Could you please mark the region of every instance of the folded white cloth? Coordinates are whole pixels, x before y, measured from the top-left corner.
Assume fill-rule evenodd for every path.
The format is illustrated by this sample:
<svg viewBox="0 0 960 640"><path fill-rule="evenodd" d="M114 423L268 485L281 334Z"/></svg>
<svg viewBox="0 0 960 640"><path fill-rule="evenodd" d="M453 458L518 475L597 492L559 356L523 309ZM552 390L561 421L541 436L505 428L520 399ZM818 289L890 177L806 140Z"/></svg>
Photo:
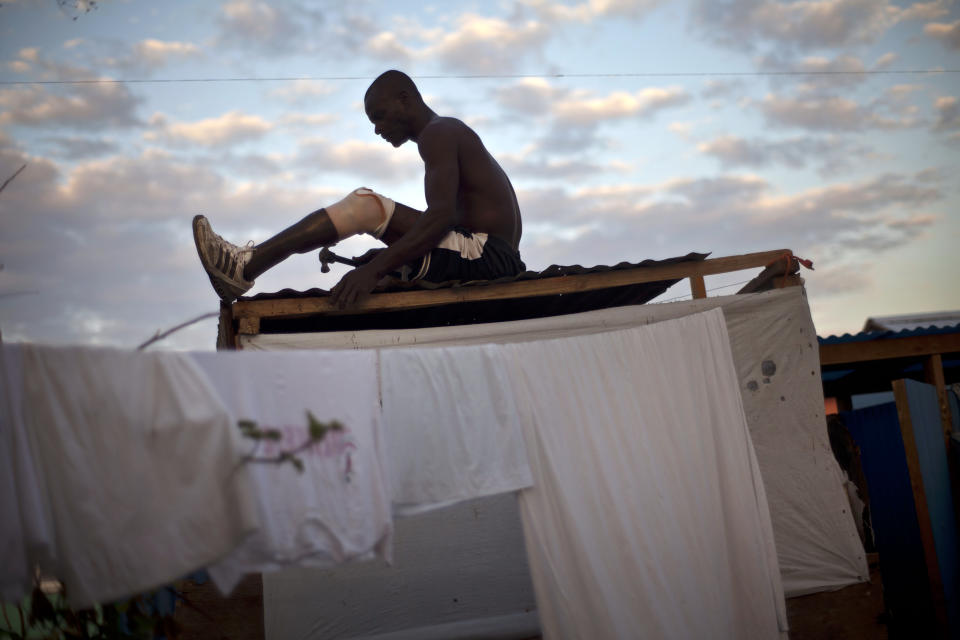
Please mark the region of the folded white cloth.
<svg viewBox="0 0 960 640"><path fill-rule="evenodd" d="M503 369L503 361L492 344L476 346L407 348L381 351L381 366L384 424L395 514L406 515L467 499L518 490L532 485L532 478L519 425L515 396Z"/></svg>
<svg viewBox="0 0 960 640"><path fill-rule="evenodd" d="M297 454L304 467L301 474L289 463L247 463L253 482L253 493L263 527L208 571L220 589L227 594L245 573L271 571L289 567L327 567L343 562L380 556L390 559L392 527L389 489L382 469L376 351L314 352L259 353L229 352L190 354L209 379L235 423L239 420L254 420L260 427L280 430L282 440L261 442L255 455L268 458L296 449L309 440L307 410L322 422L337 420L345 427L340 432L328 432L324 439ZM253 452L253 441L246 442L246 453Z"/></svg>
<svg viewBox="0 0 960 640"><path fill-rule="evenodd" d="M185 354L165 352L147 353L83 347L48 347L22 345L24 388L22 418L35 465L40 469L54 536L55 566L41 567L64 582L70 603L77 608L114 600L166 584L225 555L259 525L247 473L237 467L238 437L225 410L203 375Z"/></svg>

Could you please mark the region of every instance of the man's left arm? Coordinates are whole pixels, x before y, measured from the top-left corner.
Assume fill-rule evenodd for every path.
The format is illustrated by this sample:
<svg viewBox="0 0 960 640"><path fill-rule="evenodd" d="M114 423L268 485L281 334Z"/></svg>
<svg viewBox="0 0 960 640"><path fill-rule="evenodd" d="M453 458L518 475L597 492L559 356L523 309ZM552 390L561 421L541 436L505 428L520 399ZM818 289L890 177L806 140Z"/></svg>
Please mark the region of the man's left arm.
<svg viewBox="0 0 960 640"><path fill-rule="evenodd" d="M381 251L369 262L346 274L331 292L333 304L341 309L354 305L368 295L383 276L409 262L424 255L436 246L439 242L458 222L457 195L459 188L459 166L457 152L457 136L444 125L434 125L423 132L419 145L420 153L425 165L424 185L427 208L410 230L392 244Z"/></svg>

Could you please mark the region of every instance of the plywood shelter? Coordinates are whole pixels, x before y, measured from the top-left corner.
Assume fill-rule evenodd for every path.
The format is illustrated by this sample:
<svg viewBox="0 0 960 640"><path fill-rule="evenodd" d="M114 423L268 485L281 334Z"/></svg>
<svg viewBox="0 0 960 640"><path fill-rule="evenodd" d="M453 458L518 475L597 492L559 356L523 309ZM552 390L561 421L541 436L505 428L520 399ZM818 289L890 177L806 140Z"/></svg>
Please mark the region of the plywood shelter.
<svg viewBox="0 0 960 640"><path fill-rule="evenodd" d="M960 606L957 602L956 522L960 513L960 413L952 388L960 381L960 328L957 312L867 319L863 332L819 339L825 395L835 398L841 420L856 442L858 456L865 470L869 505L888 607L893 611L890 632L927 635L931 637L955 637L960 626ZM857 395L892 391L890 402L853 410L851 398Z"/></svg>
<svg viewBox="0 0 960 640"><path fill-rule="evenodd" d="M699 253L665 261L589 268L560 266L507 281L459 284L427 290L396 282L370 297L358 310L343 314L332 308L324 292L282 292L241 300L222 309L219 348L262 349L388 349L428 345L509 344L554 337L583 336L656 323L720 308L724 315L744 409L767 496L783 587L787 597L838 588L869 579L867 563L842 485L842 474L830 450L825 421L816 335L803 288L798 285L797 263L789 251L778 251L710 259ZM343 637L449 637L485 633L524 638L538 633L532 588L527 573L515 497L503 494L398 522L397 556L418 559L400 569L376 565L350 565L323 572L283 572L264 576L265 625L268 637L320 637L325 624L352 631ZM705 275L764 268L738 295L706 298ZM665 304L643 305L683 278L689 278L695 300ZM463 592L471 606L454 606Z"/></svg>

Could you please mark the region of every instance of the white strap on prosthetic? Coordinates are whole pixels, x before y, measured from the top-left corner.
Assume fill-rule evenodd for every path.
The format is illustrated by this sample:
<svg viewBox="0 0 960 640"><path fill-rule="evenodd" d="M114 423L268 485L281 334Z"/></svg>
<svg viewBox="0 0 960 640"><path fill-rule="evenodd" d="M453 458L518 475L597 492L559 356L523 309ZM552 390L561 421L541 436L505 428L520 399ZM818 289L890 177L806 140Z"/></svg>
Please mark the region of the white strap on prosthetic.
<svg viewBox="0 0 960 640"><path fill-rule="evenodd" d="M377 238L381 237L389 224L395 209L395 202L389 198L376 193L370 189L363 187L355 190L340 201L325 208L338 234L338 240L360 233L367 233Z"/></svg>

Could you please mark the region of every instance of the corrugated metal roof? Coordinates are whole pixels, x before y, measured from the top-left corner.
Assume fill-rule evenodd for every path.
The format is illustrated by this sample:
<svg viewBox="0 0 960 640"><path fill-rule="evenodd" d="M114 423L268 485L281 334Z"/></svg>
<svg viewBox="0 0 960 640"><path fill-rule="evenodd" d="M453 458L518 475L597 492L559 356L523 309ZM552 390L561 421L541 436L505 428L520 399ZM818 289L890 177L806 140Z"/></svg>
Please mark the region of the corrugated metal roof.
<svg viewBox="0 0 960 640"><path fill-rule="evenodd" d="M933 335L960 333L960 323L948 326L929 326L921 328L907 329L896 331L866 331L855 334L846 333L840 336L835 335L824 337L818 336L818 342L822 345L826 345L898 338Z"/></svg>
<svg viewBox="0 0 960 640"><path fill-rule="evenodd" d="M378 329L397 329L507 321L560 315L625 305L642 304L657 297L679 280L673 279L661 281L534 297L464 302L427 308L370 313L300 318L261 318L260 333L276 333ZM645 260L637 263L623 262L610 266L553 265L539 272L528 271L512 277L489 281L432 283L422 282L404 282L398 279L390 279L376 292L390 292L451 287L470 287L524 280L531 280L659 266L684 262L704 260L709 254L691 253L683 256L659 260ZM240 300L262 300L330 296L328 291L316 288L305 291L285 290L240 298Z"/></svg>
<svg viewBox="0 0 960 640"><path fill-rule="evenodd" d="M960 324L960 310L950 311L926 313L918 313L898 315L869 317L864 324L862 332L883 331L899 331L925 328L933 326L938 327L948 327Z"/></svg>

